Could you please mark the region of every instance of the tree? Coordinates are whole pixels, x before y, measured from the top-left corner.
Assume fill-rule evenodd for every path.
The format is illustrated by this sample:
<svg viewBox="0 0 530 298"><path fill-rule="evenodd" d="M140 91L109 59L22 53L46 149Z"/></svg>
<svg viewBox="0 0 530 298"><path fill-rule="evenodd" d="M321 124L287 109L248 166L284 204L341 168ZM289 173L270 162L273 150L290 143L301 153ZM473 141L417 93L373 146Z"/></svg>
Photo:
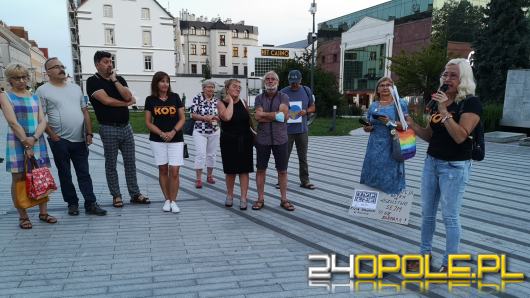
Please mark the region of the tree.
<svg viewBox="0 0 530 298"><path fill-rule="evenodd" d="M430 100L431 94L435 92L438 88L440 75L443 71L447 60L446 50L435 45L431 45L417 52L409 53L402 52L394 57L388 58L391 62L390 70L399 77L396 82L400 95L423 95L424 101Z"/></svg>
<svg viewBox="0 0 530 298"><path fill-rule="evenodd" d="M209 62L209 60L207 59L204 67L204 71L203 74L204 80L207 80L212 78L211 72L211 68Z"/></svg>
<svg viewBox="0 0 530 298"><path fill-rule="evenodd" d="M470 42L474 41L477 33L482 26L482 20L483 14L481 8L477 6L475 6L467 0L458 1L445 2L442 8L433 11L432 36L432 43L441 48L446 49L448 41L466 42Z"/></svg>
<svg viewBox="0 0 530 298"><path fill-rule="evenodd" d="M522 7L528 7L530 1L524 0L492 0L483 11L484 15L482 20L485 24L484 28L480 31L473 46L475 50L473 65L477 82L477 92L483 101L503 102L506 82L507 73L509 69L530 68L530 33L528 20Z"/></svg>
<svg viewBox="0 0 530 298"><path fill-rule="evenodd" d="M333 108L333 105L341 106L341 95L338 90L335 76L333 74L319 68L315 68L314 77L314 82L315 86L313 92L316 98L316 107L317 115L327 117L331 116ZM297 69L302 73L302 85L310 87L310 54L307 52L301 57L288 60L275 70L278 74L280 79L279 85L281 89L289 85L287 78L290 70Z"/></svg>

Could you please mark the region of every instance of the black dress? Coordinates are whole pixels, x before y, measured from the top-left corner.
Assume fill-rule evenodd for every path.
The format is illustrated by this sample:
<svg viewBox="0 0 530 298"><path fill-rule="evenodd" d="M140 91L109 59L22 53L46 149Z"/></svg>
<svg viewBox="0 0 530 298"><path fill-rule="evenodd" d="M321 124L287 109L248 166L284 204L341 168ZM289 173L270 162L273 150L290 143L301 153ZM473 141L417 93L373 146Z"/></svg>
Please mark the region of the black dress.
<svg viewBox="0 0 530 298"><path fill-rule="evenodd" d="M253 164L253 136L250 130L249 119L249 115L244 105L240 99L238 102L234 104L234 109L232 117L230 121L221 121L221 129L220 142L223 170L225 174L232 174L249 173L254 171ZM225 107L229 105L224 101L222 101Z"/></svg>

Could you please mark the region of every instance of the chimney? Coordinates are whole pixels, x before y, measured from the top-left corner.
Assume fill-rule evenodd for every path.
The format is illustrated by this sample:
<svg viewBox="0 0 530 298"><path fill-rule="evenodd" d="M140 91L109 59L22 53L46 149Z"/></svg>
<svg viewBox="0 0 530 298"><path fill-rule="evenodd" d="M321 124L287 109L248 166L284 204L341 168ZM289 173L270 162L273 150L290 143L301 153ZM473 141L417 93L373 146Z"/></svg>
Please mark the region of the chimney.
<svg viewBox="0 0 530 298"><path fill-rule="evenodd" d="M44 55L44 56L47 60L49 58L48 49L49 48L39 48L39 50L41 50Z"/></svg>

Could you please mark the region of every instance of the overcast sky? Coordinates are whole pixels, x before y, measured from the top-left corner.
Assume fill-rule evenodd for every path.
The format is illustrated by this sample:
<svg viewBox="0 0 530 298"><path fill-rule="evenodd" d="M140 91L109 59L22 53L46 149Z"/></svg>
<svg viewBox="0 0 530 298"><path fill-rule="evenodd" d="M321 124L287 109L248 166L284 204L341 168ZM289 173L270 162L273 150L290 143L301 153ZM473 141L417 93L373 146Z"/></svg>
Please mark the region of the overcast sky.
<svg viewBox="0 0 530 298"><path fill-rule="evenodd" d="M311 0L268 0L262 1L244 0L161 0L158 2L167 9L177 18L181 9L186 9L197 16L203 15L209 18L220 16L222 20L230 17L234 23L244 19L246 25L258 26L259 34L259 44L271 44L278 45L305 39L312 28L312 17L309 11ZM48 47L50 56L58 56L68 68L68 72L72 71L71 50L68 28L66 0L0 0L0 19L11 26L24 26L29 33L29 38L34 40L42 47ZM316 24L337 17L384 2L387 0L317 0L317 12L315 16ZM102 1L100 0L87 0L91 1Z"/></svg>

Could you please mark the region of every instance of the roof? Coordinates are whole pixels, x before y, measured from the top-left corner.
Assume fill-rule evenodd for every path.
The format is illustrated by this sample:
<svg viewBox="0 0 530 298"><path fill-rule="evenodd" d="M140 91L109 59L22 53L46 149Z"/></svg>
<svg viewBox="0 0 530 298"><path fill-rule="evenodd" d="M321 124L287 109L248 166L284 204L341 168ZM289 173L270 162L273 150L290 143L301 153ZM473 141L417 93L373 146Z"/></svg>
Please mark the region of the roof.
<svg viewBox="0 0 530 298"><path fill-rule="evenodd" d="M203 27L207 30L215 29L228 30L237 30L238 32L242 32L246 30L250 33L254 34L258 34L258 28L254 26L245 25L239 24L228 24L224 23L220 20L213 22L191 21L183 21L181 20L179 24L181 29L187 29L191 27L199 28Z"/></svg>
<svg viewBox="0 0 530 298"><path fill-rule="evenodd" d="M276 47L289 48L298 48L303 49L301 48L306 48L309 44L307 40L308 39L306 39L294 42L292 42L287 44L279 45Z"/></svg>

